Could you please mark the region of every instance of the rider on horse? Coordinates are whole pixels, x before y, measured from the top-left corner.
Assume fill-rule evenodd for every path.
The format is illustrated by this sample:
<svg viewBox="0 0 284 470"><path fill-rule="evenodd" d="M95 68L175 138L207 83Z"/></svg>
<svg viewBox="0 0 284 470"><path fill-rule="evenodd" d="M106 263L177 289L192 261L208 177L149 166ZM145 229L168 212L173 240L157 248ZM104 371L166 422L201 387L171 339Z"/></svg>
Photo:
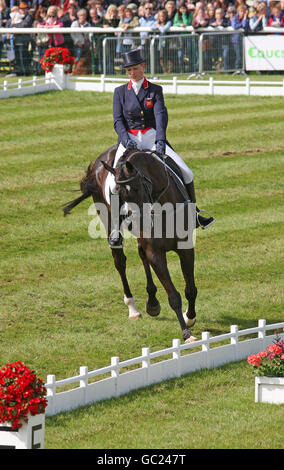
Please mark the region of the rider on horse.
<svg viewBox="0 0 284 470"><path fill-rule="evenodd" d="M141 49L134 49L123 54L124 67L130 79L129 83L117 87L114 92L113 105L113 112L114 128L118 135L119 144L115 157L113 165L115 167L121 157L127 149L151 150L161 157L165 155L169 156L177 164L181 171L184 182L189 198L192 203L196 202L192 171L185 163L180 156L176 154L169 144L166 139L166 131L168 120L168 116L167 109L164 103L163 91L161 86L149 82L144 76L145 66L145 60L141 53ZM202 217L198 208L196 208L196 227L208 228L214 221L213 217ZM120 248L122 245L122 236L119 230L113 230L109 238L109 246L112 248ZM114 175L109 172L109 184L111 193L115 194L115 189L116 185Z"/></svg>

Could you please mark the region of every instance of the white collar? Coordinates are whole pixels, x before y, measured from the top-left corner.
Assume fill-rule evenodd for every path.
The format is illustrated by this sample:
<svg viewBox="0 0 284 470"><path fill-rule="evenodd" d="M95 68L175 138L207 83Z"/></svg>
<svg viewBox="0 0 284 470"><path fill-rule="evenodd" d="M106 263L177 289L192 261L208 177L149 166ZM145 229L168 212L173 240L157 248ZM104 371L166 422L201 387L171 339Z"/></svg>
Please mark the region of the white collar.
<svg viewBox="0 0 284 470"><path fill-rule="evenodd" d="M132 79L132 88L133 88L136 95L139 93L141 87L143 82L144 82L144 76L142 79L136 82L135 83Z"/></svg>

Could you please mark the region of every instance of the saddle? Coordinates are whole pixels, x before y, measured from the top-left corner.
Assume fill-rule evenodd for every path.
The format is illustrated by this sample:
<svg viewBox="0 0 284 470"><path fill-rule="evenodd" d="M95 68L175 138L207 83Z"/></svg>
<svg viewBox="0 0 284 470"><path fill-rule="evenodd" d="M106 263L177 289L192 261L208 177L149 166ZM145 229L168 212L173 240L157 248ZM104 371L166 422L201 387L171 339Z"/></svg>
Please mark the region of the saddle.
<svg viewBox="0 0 284 470"><path fill-rule="evenodd" d="M182 193L185 198L186 201L188 201L188 195L185 183L183 177L182 173L179 167L171 157L167 155L161 156L158 154L154 153L155 157L158 157L167 167L167 168L171 170L169 173L170 176L174 182L178 190Z"/></svg>

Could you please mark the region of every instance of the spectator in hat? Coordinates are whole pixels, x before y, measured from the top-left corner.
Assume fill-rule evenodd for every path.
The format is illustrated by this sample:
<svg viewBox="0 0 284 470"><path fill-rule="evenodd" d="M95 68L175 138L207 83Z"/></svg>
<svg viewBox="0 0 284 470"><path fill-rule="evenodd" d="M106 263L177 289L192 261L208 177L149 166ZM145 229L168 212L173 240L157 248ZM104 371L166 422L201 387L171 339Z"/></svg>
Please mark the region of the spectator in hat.
<svg viewBox="0 0 284 470"><path fill-rule="evenodd" d="M30 68L31 64L31 55L29 51L29 45L31 41L31 36L28 34L15 34L14 37L15 63L16 61L15 70L15 74L25 76L30 74L31 72ZM31 28L33 23L32 17L29 13L29 8L27 3L21 1L19 5L19 10L21 21L15 19L11 19L10 27L21 28Z"/></svg>

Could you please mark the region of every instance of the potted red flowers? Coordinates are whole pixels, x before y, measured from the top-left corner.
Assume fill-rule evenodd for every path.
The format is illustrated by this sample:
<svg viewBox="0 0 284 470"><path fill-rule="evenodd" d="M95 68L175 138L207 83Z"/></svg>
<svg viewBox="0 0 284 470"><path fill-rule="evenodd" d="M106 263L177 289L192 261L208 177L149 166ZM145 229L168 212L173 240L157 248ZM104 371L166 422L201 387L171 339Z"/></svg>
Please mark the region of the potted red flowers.
<svg viewBox="0 0 284 470"><path fill-rule="evenodd" d="M47 407L46 390L42 379L38 378L34 370L29 369L21 361L7 364L0 369L0 448L43 448L45 408Z"/></svg>
<svg viewBox="0 0 284 470"><path fill-rule="evenodd" d="M274 342L268 346L265 350L259 352L248 357L247 362L252 365L257 375L255 378L255 402L263 402L279 404L284 404L284 341L276 330L276 336Z"/></svg>
<svg viewBox="0 0 284 470"><path fill-rule="evenodd" d="M39 61L43 70L47 72L52 72L55 65L62 65L63 67L64 73L72 73L72 67L75 61L74 57L72 56L70 52L67 48L59 47L52 47L45 50L43 57Z"/></svg>

